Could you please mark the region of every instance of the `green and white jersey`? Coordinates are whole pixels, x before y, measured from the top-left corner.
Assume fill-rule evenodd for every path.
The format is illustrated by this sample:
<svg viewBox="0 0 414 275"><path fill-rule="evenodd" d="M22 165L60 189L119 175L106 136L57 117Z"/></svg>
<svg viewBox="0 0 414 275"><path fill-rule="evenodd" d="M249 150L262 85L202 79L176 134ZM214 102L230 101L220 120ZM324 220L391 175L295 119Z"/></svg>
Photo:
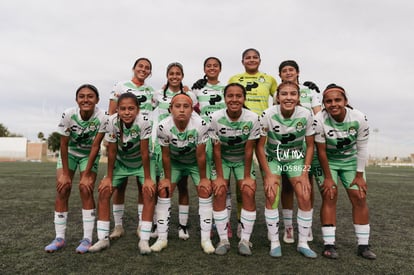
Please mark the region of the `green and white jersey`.
<svg viewBox="0 0 414 275"><path fill-rule="evenodd" d="M211 130L211 137L213 141L220 142L221 148L221 157L230 162L239 162L244 161L245 149L245 145L248 140L258 139L260 136L260 125L259 116L255 113L249 110L243 108L241 115L237 121L233 121L229 118L225 109L217 111L211 115L211 122L210 126Z"/></svg>
<svg viewBox="0 0 414 275"><path fill-rule="evenodd" d="M305 137L308 136L314 135L313 120L311 112L307 109L300 106L296 106L295 110L290 118L283 117L280 109L280 105L275 105L264 111L260 119L262 129L261 134L263 136L267 136L267 142L265 146L265 151L267 156L277 159L280 162L287 162L305 158L304 146Z"/></svg>
<svg viewBox="0 0 414 275"><path fill-rule="evenodd" d="M301 106L306 108L312 112L313 115L313 111L312 108L322 105L320 96L317 92L313 90L308 88L307 86L301 85L300 86L300 102ZM277 103L276 97L277 93L275 93L274 98L274 104L278 104Z"/></svg>
<svg viewBox="0 0 414 275"><path fill-rule="evenodd" d="M96 106L93 115L89 119L85 121L81 118L80 111L81 110L77 107L66 109L62 115L62 116L58 126L58 133L63 136L69 137L68 149L68 153L74 156L82 158L89 156L89 155L93 141L97 133L105 133L106 126L107 122L107 117L103 111Z"/></svg>
<svg viewBox="0 0 414 275"><path fill-rule="evenodd" d="M325 143L327 156L329 161L334 161L337 163L341 162L347 165L351 162L357 162L357 147L366 147L369 135L369 128L366 116L364 114L357 110L346 107L346 115L343 122L337 122L324 110L318 113L315 117L315 142L320 143Z"/></svg>
<svg viewBox="0 0 414 275"><path fill-rule="evenodd" d="M301 85L300 86L300 105L304 107L311 111L313 115L313 111L312 108L319 106L321 106L321 99L318 93L315 91L305 86Z"/></svg>
<svg viewBox="0 0 414 275"><path fill-rule="evenodd" d="M186 129L182 132L179 131L175 125L172 116L169 116L160 122L157 129L157 135L160 146L168 146L170 150L170 158L174 161L183 164L193 164L197 163L196 154L196 149L199 144L205 144L209 138L209 126L201 117L192 115Z"/></svg>
<svg viewBox="0 0 414 275"><path fill-rule="evenodd" d="M219 83L215 85L207 83L202 89L197 89L191 90L197 98L199 104L201 117L206 121L209 121L210 117L208 116L214 112L226 108L223 92L225 87Z"/></svg>
<svg viewBox="0 0 414 275"><path fill-rule="evenodd" d="M124 93L129 92L133 93L137 98L140 104L140 112L144 117L148 117L151 111L153 110L152 101L154 90L151 86L145 85L139 86L135 85L132 81L121 81L114 85L113 89L110 95L110 100L117 101L120 95Z"/></svg>
<svg viewBox="0 0 414 275"><path fill-rule="evenodd" d="M121 122L118 117L118 114L115 113L109 117L107 128L107 132L105 136L105 141L112 143L117 143L117 154L116 159L120 162L127 167L132 168L138 168L142 166L142 160L140 144L141 140L149 139L151 135L151 125L149 121L144 119L144 117L140 114L138 114L135 120L130 128L126 128L122 122L122 132L121 129Z"/></svg>
<svg viewBox="0 0 414 275"><path fill-rule="evenodd" d="M164 96L164 90L158 90L154 92L153 101L153 105L156 109L154 113L157 117L154 117L154 120L160 121L169 116L169 109L171 101L174 95L181 92L173 92L169 89L167 89ZM195 96L191 91L185 93L189 95L193 102L193 106L197 105L197 100Z"/></svg>

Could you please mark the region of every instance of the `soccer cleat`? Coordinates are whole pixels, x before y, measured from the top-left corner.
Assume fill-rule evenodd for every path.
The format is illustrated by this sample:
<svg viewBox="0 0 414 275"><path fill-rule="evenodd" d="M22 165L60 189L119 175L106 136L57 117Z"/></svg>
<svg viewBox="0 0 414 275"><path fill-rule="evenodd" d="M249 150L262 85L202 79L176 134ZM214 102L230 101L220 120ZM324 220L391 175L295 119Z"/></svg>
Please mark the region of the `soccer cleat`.
<svg viewBox="0 0 414 275"><path fill-rule="evenodd" d="M322 253L323 256L330 259L336 259L338 258L338 254L334 245L325 245L324 247L324 251Z"/></svg>
<svg viewBox="0 0 414 275"><path fill-rule="evenodd" d="M65 240L62 238L55 238L50 244L45 247L45 251L49 253L52 253L61 249L65 246Z"/></svg>
<svg viewBox="0 0 414 275"><path fill-rule="evenodd" d="M294 243L294 228L292 227L285 227L283 239L284 242L289 244Z"/></svg>
<svg viewBox="0 0 414 275"><path fill-rule="evenodd" d="M230 242L227 240L221 240L218 244L214 252L218 255L223 255L227 254L230 249Z"/></svg>
<svg viewBox="0 0 414 275"><path fill-rule="evenodd" d="M279 246L281 245L277 246L269 251L269 255L272 257L277 258L282 256L281 246Z"/></svg>
<svg viewBox="0 0 414 275"><path fill-rule="evenodd" d="M251 249L252 245L252 243L246 240L243 239L239 241L238 248L238 252L239 254L244 256L248 256L252 255Z"/></svg>
<svg viewBox="0 0 414 275"><path fill-rule="evenodd" d="M110 243L109 239L103 239L105 240L100 240L90 247L89 247L88 251L91 252L98 252L110 247Z"/></svg>
<svg viewBox="0 0 414 275"><path fill-rule="evenodd" d="M201 246L204 252L204 253L209 254L211 254L215 252L215 249L213 245L212 244L210 239L205 239L207 240L201 241Z"/></svg>
<svg viewBox="0 0 414 275"><path fill-rule="evenodd" d="M376 258L376 254L370 250L370 249L369 245L358 245L358 256L360 256L366 259L373 260L377 259Z"/></svg>
<svg viewBox="0 0 414 275"><path fill-rule="evenodd" d="M180 239L185 240L189 239L188 227L185 225L183 225L179 224L178 229L178 234Z"/></svg>
<svg viewBox="0 0 414 275"><path fill-rule="evenodd" d="M151 251L155 252L159 252L166 248L167 248L168 242L168 240L166 239L160 239L158 238L154 244L150 247Z"/></svg>
<svg viewBox="0 0 414 275"><path fill-rule="evenodd" d="M116 225L113 230L111 234L109 235L109 239L111 240L115 240L121 237L125 234L125 230L124 230L122 225Z"/></svg>
<svg viewBox="0 0 414 275"><path fill-rule="evenodd" d="M84 254L84 253L88 252L88 250L91 246L91 241L88 239L86 238L81 240L79 246L75 249L76 253L80 254Z"/></svg>
<svg viewBox="0 0 414 275"><path fill-rule="evenodd" d="M317 255L314 251L309 248L303 247L298 246L297 249L297 251L307 258L316 258L317 256Z"/></svg>
<svg viewBox="0 0 414 275"><path fill-rule="evenodd" d="M138 247L141 255L146 255L151 253L152 251L149 245L149 242L146 240L140 240L138 244Z"/></svg>

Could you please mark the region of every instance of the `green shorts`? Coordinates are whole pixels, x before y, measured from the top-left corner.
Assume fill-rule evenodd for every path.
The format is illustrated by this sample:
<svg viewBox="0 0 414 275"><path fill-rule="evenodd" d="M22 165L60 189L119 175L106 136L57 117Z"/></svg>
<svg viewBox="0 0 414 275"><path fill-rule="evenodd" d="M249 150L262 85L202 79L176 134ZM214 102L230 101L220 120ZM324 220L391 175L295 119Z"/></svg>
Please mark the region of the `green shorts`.
<svg viewBox="0 0 414 275"><path fill-rule="evenodd" d="M128 177L133 176L137 177L138 182L141 184L143 183L145 178L144 175L144 170L143 166L137 167L139 168L134 168L128 167L123 164L117 160L116 160L114 169L113 173L112 184L113 187L120 187L123 183L127 181ZM151 179L155 182L155 164L154 162L150 162Z"/></svg>
<svg viewBox="0 0 414 275"><path fill-rule="evenodd" d="M88 161L89 157L78 157L71 155L73 154L68 154L68 162L69 170L74 171L76 171L78 166L79 166L80 173L81 172L85 171ZM98 155L92 167L91 171L95 173L97 173L99 164L100 156L101 155ZM61 156L60 153L57 162L57 169L59 169L63 168Z"/></svg>
<svg viewBox="0 0 414 275"><path fill-rule="evenodd" d="M154 169L156 176L158 176L162 178L164 177L163 174L164 174L163 170L162 157L162 151L161 147L158 142L154 142L153 147L153 152L151 152L151 154L150 161L154 163ZM151 147L152 149L152 144Z"/></svg>
<svg viewBox="0 0 414 275"><path fill-rule="evenodd" d="M244 173L245 165L244 161L240 162L232 162L222 159L222 162L223 176L225 180L229 180L232 172L234 176L237 181L245 179L244 178ZM217 175L216 170L214 166L212 166L211 173L211 179L213 180L217 178ZM252 179L256 179L254 167L253 162L252 163L250 171L250 175Z"/></svg>
<svg viewBox="0 0 414 275"><path fill-rule="evenodd" d="M192 179L196 187L198 185L200 181L200 176L199 169L197 163L191 164L186 164L180 163L176 161L171 160L171 183L177 183L182 177L187 176L191 176ZM206 166L206 170L207 178L210 179L210 175L211 169L209 164L207 162Z"/></svg>
<svg viewBox="0 0 414 275"><path fill-rule="evenodd" d="M285 162L281 162L277 159L272 157L267 157L268 164L270 169L273 175L274 174L279 175L286 174L288 178L297 177L301 175L304 170L304 169L308 169L304 164L304 159L299 159Z"/></svg>
<svg viewBox="0 0 414 275"><path fill-rule="evenodd" d="M351 186L352 183L355 178L357 169L356 164L354 165L350 165L346 167L344 167L344 165L339 164L335 165L335 163L329 163L330 167L330 171L333 179L336 185L338 184L338 178L340 179L345 189L356 190L360 188L356 185ZM317 183L320 190L325 178L321 167L314 167L317 172L315 175L316 183ZM366 179L365 176L365 172L364 175L364 179Z"/></svg>

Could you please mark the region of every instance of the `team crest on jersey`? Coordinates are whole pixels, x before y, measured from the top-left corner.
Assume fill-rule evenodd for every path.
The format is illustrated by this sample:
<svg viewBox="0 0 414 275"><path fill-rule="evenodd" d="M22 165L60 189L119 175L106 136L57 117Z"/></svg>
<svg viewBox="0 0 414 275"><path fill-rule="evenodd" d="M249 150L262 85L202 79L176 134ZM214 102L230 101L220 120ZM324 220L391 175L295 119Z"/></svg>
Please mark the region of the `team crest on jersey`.
<svg viewBox="0 0 414 275"><path fill-rule="evenodd" d="M296 131L299 132L303 130L304 128L304 126L302 122L298 122L296 125Z"/></svg>
<svg viewBox="0 0 414 275"><path fill-rule="evenodd" d="M301 91L300 94L301 99L302 98L306 98L307 96L307 92L305 91Z"/></svg>
<svg viewBox="0 0 414 275"><path fill-rule="evenodd" d="M96 123L94 122L90 122L89 126L89 130L92 131L96 131L97 127Z"/></svg>
<svg viewBox="0 0 414 275"><path fill-rule="evenodd" d="M349 135L353 135L352 136L356 135L357 131L356 131L355 127L350 127L348 130Z"/></svg>
<svg viewBox="0 0 414 275"><path fill-rule="evenodd" d="M264 83L265 82L265 78L263 76L259 76L261 77L257 80L261 83Z"/></svg>
<svg viewBox="0 0 414 275"><path fill-rule="evenodd" d="M188 142L190 143L194 143L195 142L195 138L194 135L190 134L188 137Z"/></svg>
<svg viewBox="0 0 414 275"><path fill-rule="evenodd" d="M137 133L136 129L132 129L130 133L130 135L133 139L134 138L138 137L138 131Z"/></svg>
<svg viewBox="0 0 414 275"><path fill-rule="evenodd" d="M250 131L249 127L246 125L245 125L242 130L243 135L248 135Z"/></svg>

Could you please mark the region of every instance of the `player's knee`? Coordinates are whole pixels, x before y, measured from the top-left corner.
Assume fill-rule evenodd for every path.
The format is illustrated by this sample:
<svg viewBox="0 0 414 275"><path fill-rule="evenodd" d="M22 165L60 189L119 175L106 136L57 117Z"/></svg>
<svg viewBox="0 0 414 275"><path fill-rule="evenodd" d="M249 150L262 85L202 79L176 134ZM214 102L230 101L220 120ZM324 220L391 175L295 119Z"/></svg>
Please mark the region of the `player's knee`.
<svg viewBox="0 0 414 275"><path fill-rule="evenodd" d="M203 186L200 186L198 189L198 196L201 198L209 198L211 195L211 190L210 190L207 188Z"/></svg>
<svg viewBox="0 0 414 275"><path fill-rule="evenodd" d="M159 189L158 192L158 196L161 198L168 198L168 194L169 196L167 189L165 188L161 188L163 189Z"/></svg>
<svg viewBox="0 0 414 275"><path fill-rule="evenodd" d="M61 188L57 190L57 196L61 198L65 198L69 196L70 195L72 186L69 184L64 185L62 188Z"/></svg>
<svg viewBox="0 0 414 275"><path fill-rule="evenodd" d="M102 188L99 190L99 198L100 202L102 200L106 200L110 199L112 194L111 191L111 190L109 186Z"/></svg>
<svg viewBox="0 0 414 275"><path fill-rule="evenodd" d="M85 185L81 184L79 186L79 191L82 197L83 196L92 196L93 194L93 192L91 188Z"/></svg>

